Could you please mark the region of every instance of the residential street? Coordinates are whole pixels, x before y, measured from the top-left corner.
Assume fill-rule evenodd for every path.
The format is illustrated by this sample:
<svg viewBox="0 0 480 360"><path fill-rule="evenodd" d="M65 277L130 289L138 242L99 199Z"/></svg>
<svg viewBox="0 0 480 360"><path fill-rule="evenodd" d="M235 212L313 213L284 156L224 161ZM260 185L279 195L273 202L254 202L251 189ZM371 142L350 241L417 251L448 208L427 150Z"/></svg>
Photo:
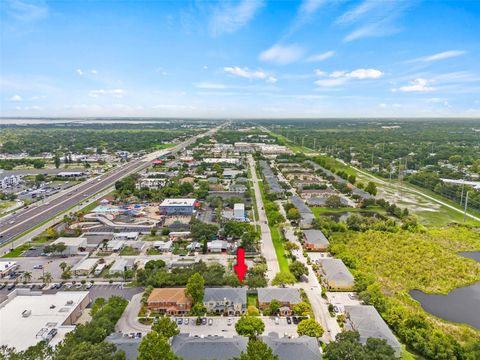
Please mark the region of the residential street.
<svg viewBox="0 0 480 360"><path fill-rule="evenodd" d="M261 251L267 262L267 276L270 282L279 271L280 271L275 250L267 220L267 216L266 215L258 181L259 181L256 172L256 165L253 158L250 154L248 158L255 194L259 217L258 221L261 229Z"/></svg>

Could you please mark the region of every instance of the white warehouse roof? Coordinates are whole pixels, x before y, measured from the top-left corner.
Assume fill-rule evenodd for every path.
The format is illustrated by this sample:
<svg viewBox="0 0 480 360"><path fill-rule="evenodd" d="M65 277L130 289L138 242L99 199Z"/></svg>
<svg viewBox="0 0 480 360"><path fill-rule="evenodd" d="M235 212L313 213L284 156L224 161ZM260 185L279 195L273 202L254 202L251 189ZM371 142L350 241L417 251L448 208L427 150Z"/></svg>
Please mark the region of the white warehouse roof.
<svg viewBox="0 0 480 360"><path fill-rule="evenodd" d="M166 206L194 206L196 199L166 199L159 205L163 207Z"/></svg>

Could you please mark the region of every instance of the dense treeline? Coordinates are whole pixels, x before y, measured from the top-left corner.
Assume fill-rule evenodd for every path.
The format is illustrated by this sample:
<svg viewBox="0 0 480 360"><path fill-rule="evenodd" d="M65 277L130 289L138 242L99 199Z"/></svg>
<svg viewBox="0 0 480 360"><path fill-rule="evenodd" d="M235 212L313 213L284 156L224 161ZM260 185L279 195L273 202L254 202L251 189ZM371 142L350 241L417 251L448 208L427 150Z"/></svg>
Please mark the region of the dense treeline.
<svg viewBox="0 0 480 360"><path fill-rule="evenodd" d="M192 130L181 129L160 130L148 129L141 130L135 129L126 130L112 129L102 129L94 130L90 128L34 128L8 128L3 130L0 134L0 152L11 154L21 153L25 152L32 156L47 152L54 153L58 152L65 153L82 153L86 152L88 148L96 148L98 153L105 149L110 152L121 150L132 152L137 152L143 150L152 150L162 143L167 143L179 138L183 138L187 136L192 136L195 132Z"/></svg>
<svg viewBox="0 0 480 360"><path fill-rule="evenodd" d="M480 248L480 238L478 233L463 227L456 227L446 229L415 232L398 230L394 233L379 231L332 233L331 239L331 253L343 260L355 275L356 289L360 294L360 298L367 303L375 306L385 320L401 340L416 352L428 359L478 359L480 339L480 333L468 327L439 320L423 311L420 307L407 293L413 288L428 292L446 293L452 289L472 283L480 280L480 264L457 255L458 251L474 250Z"/></svg>

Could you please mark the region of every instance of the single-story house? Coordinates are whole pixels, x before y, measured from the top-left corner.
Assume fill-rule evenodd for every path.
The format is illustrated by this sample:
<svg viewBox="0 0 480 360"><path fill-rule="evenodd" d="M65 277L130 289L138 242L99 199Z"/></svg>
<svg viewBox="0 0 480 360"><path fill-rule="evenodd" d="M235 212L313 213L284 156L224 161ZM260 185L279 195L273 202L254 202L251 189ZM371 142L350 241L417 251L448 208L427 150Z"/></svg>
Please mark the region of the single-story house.
<svg viewBox="0 0 480 360"><path fill-rule="evenodd" d="M115 233L114 236L114 240L138 240L139 234L138 232L121 232L119 233Z"/></svg>
<svg viewBox="0 0 480 360"><path fill-rule="evenodd" d="M170 240L168 241L155 241L153 245L154 248L162 252L168 252L171 250L173 242L174 241Z"/></svg>
<svg viewBox="0 0 480 360"><path fill-rule="evenodd" d="M118 252L125 246L126 241L122 240L117 240L113 239L109 241L108 242L106 245L106 249L107 251Z"/></svg>
<svg viewBox="0 0 480 360"><path fill-rule="evenodd" d="M127 258L118 258L110 268L109 270L109 274L112 275L122 273L126 270L132 270L134 266L134 262L135 262L133 258L125 259Z"/></svg>
<svg viewBox="0 0 480 360"><path fill-rule="evenodd" d="M99 258L84 258L72 267L72 271L74 275L81 276L86 276L91 273L97 264L99 260Z"/></svg>
<svg viewBox="0 0 480 360"><path fill-rule="evenodd" d="M85 251L87 247L87 239L83 237L60 237L53 242L49 245L56 245L60 243L61 243L65 244L66 248L66 250L62 253L64 254L71 255L75 255L82 252L86 252Z"/></svg>
<svg viewBox="0 0 480 360"><path fill-rule="evenodd" d="M208 251L212 253L219 253L226 252L228 249L228 242L223 240L214 240L207 243Z"/></svg>

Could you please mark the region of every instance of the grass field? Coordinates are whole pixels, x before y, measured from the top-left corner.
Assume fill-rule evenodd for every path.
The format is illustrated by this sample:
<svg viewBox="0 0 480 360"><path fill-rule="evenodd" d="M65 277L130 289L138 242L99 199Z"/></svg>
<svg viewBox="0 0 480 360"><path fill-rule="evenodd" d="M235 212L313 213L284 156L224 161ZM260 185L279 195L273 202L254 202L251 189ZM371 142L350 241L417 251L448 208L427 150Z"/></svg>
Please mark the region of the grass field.
<svg viewBox="0 0 480 360"><path fill-rule="evenodd" d="M398 233L387 233L372 231L362 233L336 234L330 238L332 252L338 257L345 259L355 259L355 266L354 273L370 274L381 286L383 293L411 311L423 313L444 332L453 335L460 343L464 339L475 339L480 342L480 331L467 326L444 321L426 313L417 302L412 299L408 293L411 289L418 289L427 293L446 294L453 289L471 284L480 281L480 263L456 254L461 251L480 251L480 232L471 229L457 226L439 229L432 229L425 232L417 233L402 231Z"/></svg>
<svg viewBox="0 0 480 360"><path fill-rule="evenodd" d="M282 237L279 230L273 226L269 226L272 237L272 239L280 269L281 272L290 273L290 271L288 265L288 260L285 254Z"/></svg>
<svg viewBox="0 0 480 360"><path fill-rule="evenodd" d="M385 210L382 208L378 206L373 206L375 207L364 208L366 209L358 208L344 207L340 208L332 209L334 208L316 207L312 207L310 208L316 217L326 213L343 213L350 212L373 213L378 213L383 215L386 214Z"/></svg>

